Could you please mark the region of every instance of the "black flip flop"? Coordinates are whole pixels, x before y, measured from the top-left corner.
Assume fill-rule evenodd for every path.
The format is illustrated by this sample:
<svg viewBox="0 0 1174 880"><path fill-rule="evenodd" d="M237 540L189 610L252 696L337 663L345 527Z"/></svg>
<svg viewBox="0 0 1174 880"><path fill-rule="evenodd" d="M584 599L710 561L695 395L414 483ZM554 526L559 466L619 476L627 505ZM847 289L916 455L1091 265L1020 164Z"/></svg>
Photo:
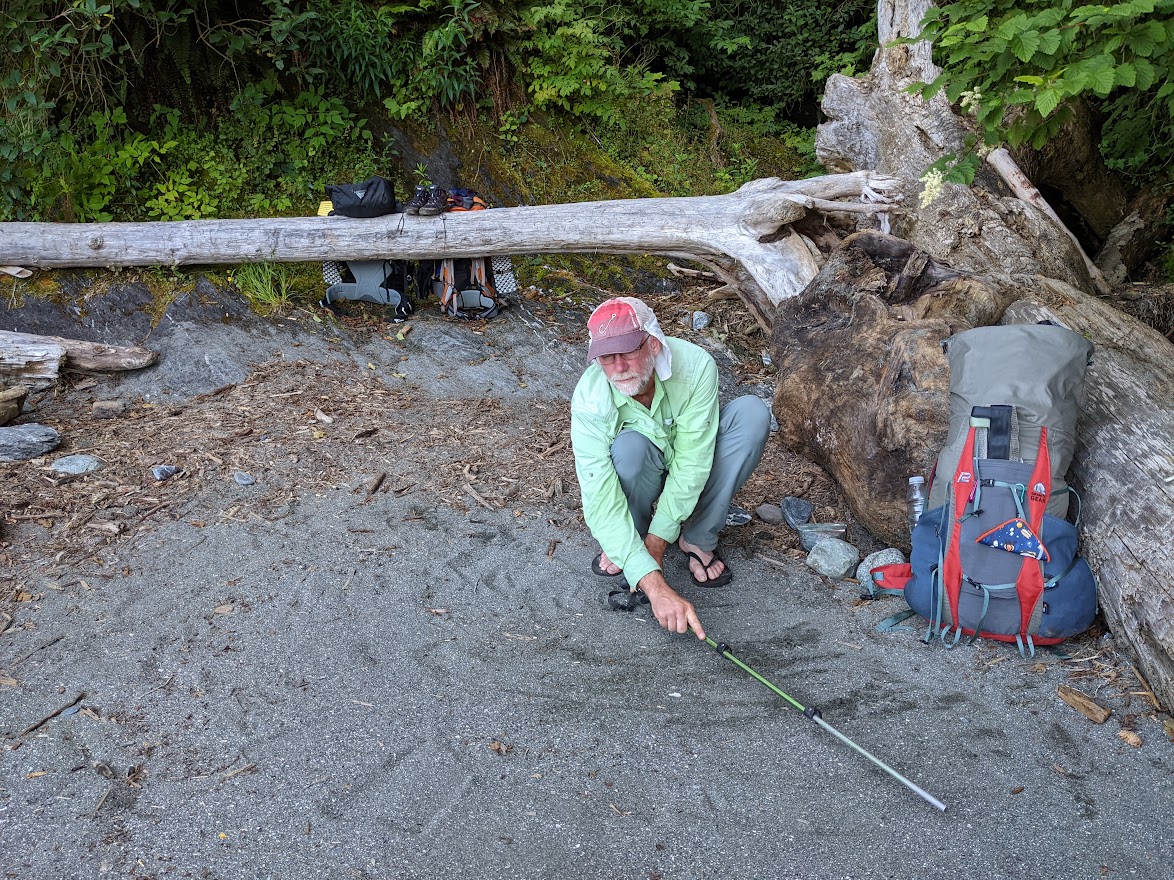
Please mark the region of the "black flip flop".
<svg viewBox="0 0 1174 880"><path fill-rule="evenodd" d="M623 574L622 570L612 573L603 569L600 563L603 554L601 553L594 557L591 563L591 568L593 573L598 576L607 577L617 577Z"/></svg>
<svg viewBox="0 0 1174 880"><path fill-rule="evenodd" d="M725 566L721 574L706 580L699 580L692 572L690 567L690 574L695 584L700 587L711 588L718 588L730 582L733 576L732 571L715 549L708 565L696 554L688 551L682 551L687 556L695 560L700 564L707 575L715 562L722 562Z"/></svg>
<svg viewBox="0 0 1174 880"><path fill-rule="evenodd" d="M633 592L627 589L619 589L608 592L607 603L609 608L617 611L632 612L650 604L649 596L639 591Z"/></svg>

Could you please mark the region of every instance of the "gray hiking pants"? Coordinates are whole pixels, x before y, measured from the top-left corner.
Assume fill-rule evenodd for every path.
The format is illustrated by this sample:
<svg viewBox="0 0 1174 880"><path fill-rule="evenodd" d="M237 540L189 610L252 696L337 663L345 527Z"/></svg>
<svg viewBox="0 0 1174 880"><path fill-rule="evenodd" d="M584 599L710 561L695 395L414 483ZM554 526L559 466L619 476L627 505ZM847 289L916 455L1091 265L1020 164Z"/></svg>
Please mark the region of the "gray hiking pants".
<svg viewBox="0 0 1174 880"><path fill-rule="evenodd" d="M712 469L692 514L682 525L681 536L704 551L713 551L718 545L718 532L725 523L731 499L758 465L770 430L770 412L765 402L756 396L746 395L730 402L720 409L719 425ZM663 490L667 475L663 454L645 435L633 430L622 430L611 445L611 457L627 500L633 521L641 537L646 536L653 514L653 506Z"/></svg>

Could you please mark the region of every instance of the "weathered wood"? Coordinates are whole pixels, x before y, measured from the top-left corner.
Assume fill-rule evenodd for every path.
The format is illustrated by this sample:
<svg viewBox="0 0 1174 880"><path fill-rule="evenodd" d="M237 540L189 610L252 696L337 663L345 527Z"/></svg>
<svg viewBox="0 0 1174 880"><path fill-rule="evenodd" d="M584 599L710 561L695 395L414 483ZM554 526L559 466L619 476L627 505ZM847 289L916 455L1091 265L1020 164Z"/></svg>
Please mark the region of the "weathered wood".
<svg viewBox="0 0 1174 880"><path fill-rule="evenodd" d="M9 331L0 331L0 347L25 342L32 344L39 340L45 340L63 346L66 354L66 366L70 369L85 372L115 372L141 369L155 364L159 357L158 353L142 347L110 345L88 341L51 336L37 336Z"/></svg>
<svg viewBox="0 0 1174 880"><path fill-rule="evenodd" d="M145 348L114 346L86 341L5 331L0 331L0 384L11 385L19 382L38 390L55 386L63 365L71 369L86 372L126 371L144 368L158 362L158 353Z"/></svg>
<svg viewBox="0 0 1174 880"><path fill-rule="evenodd" d="M24 348L33 351L52 345L64 348L66 366L70 369L85 372L110 372L136 370L152 365L158 361L158 353L142 347L108 345L101 343L51 336L41 336L10 331L0 331L0 351Z"/></svg>
<svg viewBox="0 0 1174 880"><path fill-rule="evenodd" d="M947 437L949 372L940 343L957 330L994 322L1016 294L995 289L980 280L942 265L903 240L871 231L853 235L832 255L819 275L800 296L778 306L771 353L778 370L774 402L783 444L820 464L833 475L858 520L874 534L893 544L908 545L904 496L908 474L929 474L934 456Z"/></svg>
<svg viewBox="0 0 1174 880"><path fill-rule="evenodd" d="M20 415L28 395L32 389L26 385L19 385L9 388L0 388L0 426L7 424Z"/></svg>
<svg viewBox="0 0 1174 880"><path fill-rule="evenodd" d="M19 338L8 341L0 341L0 384L5 386L24 385L36 391L55 386L66 355L65 348L60 343L45 337L28 336L24 334L10 334Z"/></svg>
<svg viewBox="0 0 1174 880"><path fill-rule="evenodd" d="M701 261L728 283L735 283L755 317L768 328L774 304L802 289L817 273L818 265L807 242L788 227L809 212L867 214L889 211L895 180L866 171L794 181L767 179L753 181L726 196L619 200L605 202L496 209L426 217L396 215L360 220L339 217L134 223L72 224L0 223L0 262L41 267L188 265L310 261L330 259L415 259L545 253L654 253Z"/></svg>
<svg viewBox="0 0 1174 880"><path fill-rule="evenodd" d="M1067 704L1078 711L1090 720L1097 724L1104 723L1112 714L1111 710L1097 703L1085 694L1067 685L1060 685L1057 689L1058 696Z"/></svg>
<svg viewBox="0 0 1174 880"><path fill-rule="evenodd" d="M1098 267L1086 253L1074 234L1067 228L1033 183L1019 167L1005 148L994 149L988 156L987 160L1017 197L1032 205L1054 221L1070 238L1081 256L1096 291L1102 295L1108 295L1112 289Z"/></svg>

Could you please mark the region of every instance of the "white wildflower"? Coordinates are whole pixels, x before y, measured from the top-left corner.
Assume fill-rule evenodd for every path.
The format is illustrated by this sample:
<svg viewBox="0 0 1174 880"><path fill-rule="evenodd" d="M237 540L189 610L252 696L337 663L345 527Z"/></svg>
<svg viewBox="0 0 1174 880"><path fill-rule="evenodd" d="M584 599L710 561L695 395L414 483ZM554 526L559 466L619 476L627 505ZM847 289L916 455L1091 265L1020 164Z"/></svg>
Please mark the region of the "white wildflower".
<svg viewBox="0 0 1174 880"><path fill-rule="evenodd" d="M977 115L982 95L979 88L963 92L960 96L960 103L961 109L965 112L970 112Z"/></svg>
<svg viewBox="0 0 1174 880"><path fill-rule="evenodd" d="M924 187L919 199L920 207L924 209L934 202L942 192L944 184L944 175L941 170L935 169L930 169L919 179L924 183Z"/></svg>

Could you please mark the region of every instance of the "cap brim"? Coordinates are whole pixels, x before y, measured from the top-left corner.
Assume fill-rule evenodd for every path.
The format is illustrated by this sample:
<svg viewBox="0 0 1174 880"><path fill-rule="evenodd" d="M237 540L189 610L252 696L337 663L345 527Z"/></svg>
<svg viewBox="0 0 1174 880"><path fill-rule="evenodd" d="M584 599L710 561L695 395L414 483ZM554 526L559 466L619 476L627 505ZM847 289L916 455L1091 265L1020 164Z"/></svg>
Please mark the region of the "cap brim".
<svg viewBox="0 0 1174 880"><path fill-rule="evenodd" d="M592 341L589 346L587 359L589 363L601 356L631 352L640 347L649 334L642 330L635 330L628 333L606 337Z"/></svg>

